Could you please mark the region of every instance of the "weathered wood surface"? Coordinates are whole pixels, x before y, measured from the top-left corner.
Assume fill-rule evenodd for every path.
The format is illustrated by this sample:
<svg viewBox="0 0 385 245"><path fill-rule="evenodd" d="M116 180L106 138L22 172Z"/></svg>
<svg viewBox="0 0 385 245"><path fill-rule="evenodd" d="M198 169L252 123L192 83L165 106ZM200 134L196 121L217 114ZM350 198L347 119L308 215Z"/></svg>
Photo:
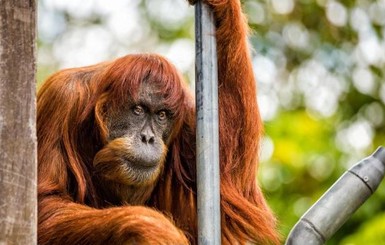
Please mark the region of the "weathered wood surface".
<svg viewBox="0 0 385 245"><path fill-rule="evenodd" d="M37 201L36 178L37 171L36 148L36 129L35 124L36 112L35 108L36 102L35 89L35 49L36 27L36 2L32 0L0 0L0 244L36 244L37 226Z"/></svg>

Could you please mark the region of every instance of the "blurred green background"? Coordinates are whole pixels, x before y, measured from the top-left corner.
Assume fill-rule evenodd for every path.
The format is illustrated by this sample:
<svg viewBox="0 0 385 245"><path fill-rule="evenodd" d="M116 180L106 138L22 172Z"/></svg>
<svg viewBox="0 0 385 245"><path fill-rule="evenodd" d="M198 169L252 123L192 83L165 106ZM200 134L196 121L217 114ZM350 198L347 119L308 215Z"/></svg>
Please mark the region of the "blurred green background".
<svg viewBox="0 0 385 245"><path fill-rule="evenodd" d="M253 64L258 83L258 99L265 126L265 135L261 152L260 182L270 205L278 217L280 230L285 238L299 218L338 178L350 166L373 151L385 141L385 0L348 0L344 1L324 0L244 0L243 5L253 32L250 41L253 47ZM38 81L40 85L53 71L63 68L87 65L114 58L128 53L153 52L165 55L182 71L187 81L194 82L194 11L184 0L65 0L39 0ZM327 244L374 245L385 244L385 183L376 192Z"/></svg>

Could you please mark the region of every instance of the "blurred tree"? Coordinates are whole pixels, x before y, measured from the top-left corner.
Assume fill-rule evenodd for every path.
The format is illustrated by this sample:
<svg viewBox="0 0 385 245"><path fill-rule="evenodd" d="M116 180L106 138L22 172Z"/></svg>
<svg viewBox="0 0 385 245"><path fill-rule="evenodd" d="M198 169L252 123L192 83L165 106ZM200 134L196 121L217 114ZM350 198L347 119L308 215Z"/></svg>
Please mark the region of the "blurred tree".
<svg viewBox="0 0 385 245"><path fill-rule="evenodd" d="M385 0L243 0L243 5L253 31L250 41L254 49L253 56L255 72L258 82L258 100L265 123L266 136L262 148L262 160L259 177L272 208L277 214L282 232L285 237L298 219L347 168L370 153L385 141ZM97 0L80 1L40 0L38 80L42 81L49 73L58 68L90 64L131 52L158 52L170 58L185 75L188 80L193 81L194 73L193 9L183 0L117 0L113 1ZM385 186L383 183L377 191L327 244L384 244L385 204Z"/></svg>

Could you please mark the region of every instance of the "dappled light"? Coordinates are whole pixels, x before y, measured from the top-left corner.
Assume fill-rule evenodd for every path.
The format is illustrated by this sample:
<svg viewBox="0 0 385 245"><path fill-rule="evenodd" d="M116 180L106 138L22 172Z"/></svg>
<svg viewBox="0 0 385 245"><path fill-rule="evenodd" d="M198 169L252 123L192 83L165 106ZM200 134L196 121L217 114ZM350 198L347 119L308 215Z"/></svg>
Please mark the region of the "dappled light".
<svg viewBox="0 0 385 245"><path fill-rule="evenodd" d="M385 0L338 1L334 0L244 0L242 5L248 17L252 33L250 40L254 72L258 82L258 102L265 125L265 134L260 153L261 164L258 174L269 203L278 217L280 228L285 237L298 219L346 169L385 143ZM38 81L42 81L53 71L59 68L88 65L129 53L153 52L162 54L172 61L193 87L195 50L194 37L194 11L185 0L115 0L111 1L99 0L80 1L76 0L39 0L39 26ZM383 183L374 195L332 239L329 244L362 244L373 245L385 243L385 187Z"/></svg>

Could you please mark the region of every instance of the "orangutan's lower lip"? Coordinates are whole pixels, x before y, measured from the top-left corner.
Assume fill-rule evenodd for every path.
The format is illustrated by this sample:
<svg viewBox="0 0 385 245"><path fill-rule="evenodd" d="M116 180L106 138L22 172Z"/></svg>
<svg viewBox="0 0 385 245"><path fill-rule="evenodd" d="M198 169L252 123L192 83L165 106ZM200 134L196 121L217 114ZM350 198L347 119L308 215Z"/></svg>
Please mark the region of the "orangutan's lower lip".
<svg viewBox="0 0 385 245"><path fill-rule="evenodd" d="M154 161L147 161L136 159L135 160L131 159L127 159L123 158L124 163L130 168L133 169L135 169L143 171L150 171L154 170L158 167L159 163L160 162Z"/></svg>

